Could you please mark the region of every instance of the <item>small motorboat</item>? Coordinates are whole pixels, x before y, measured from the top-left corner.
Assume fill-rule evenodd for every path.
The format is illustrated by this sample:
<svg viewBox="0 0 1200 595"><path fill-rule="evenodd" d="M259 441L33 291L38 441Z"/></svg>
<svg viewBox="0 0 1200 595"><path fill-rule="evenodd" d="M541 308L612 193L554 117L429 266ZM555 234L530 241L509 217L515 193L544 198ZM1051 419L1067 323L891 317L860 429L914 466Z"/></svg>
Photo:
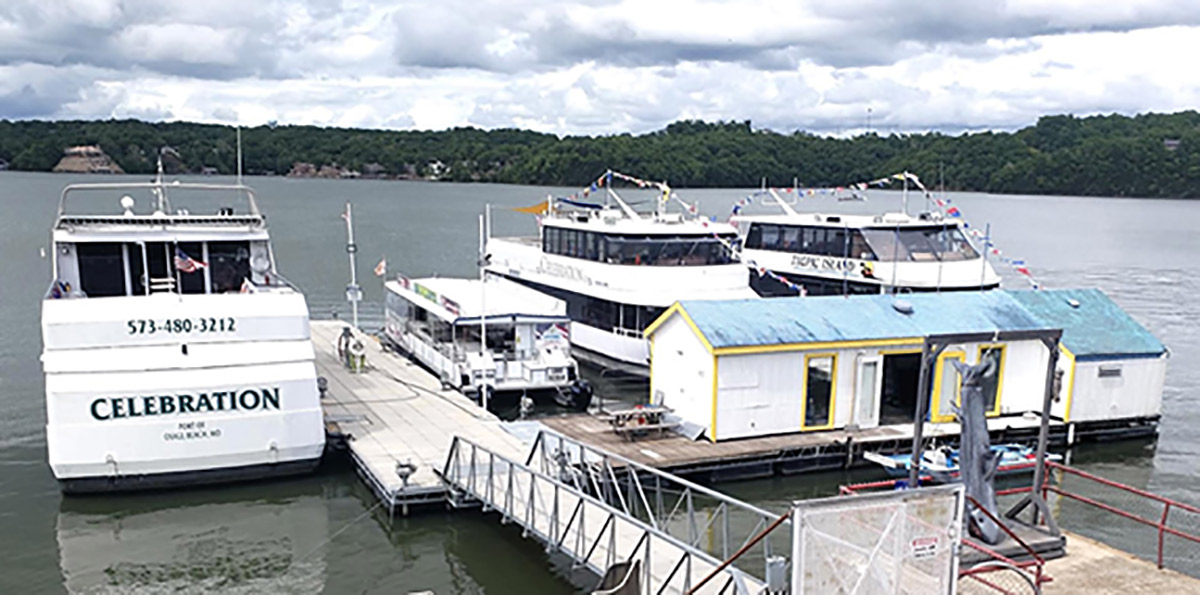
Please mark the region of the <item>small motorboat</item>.
<svg viewBox="0 0 1200 595"><path fill-rule="evenodd" d="M932 477L935 481L946 483L957 481L960 475L959 450L946 445L929 447L922 453L920 475ZM996 477L1031 472L1036 465L1036 452L1032 448L1017 444L991 445L992 452L1000 459ZM909 475L912 463L911 456L907 454L886 455L868 451L864 456L867 460L881 465L891 477L905 477ZM1046 453L1046 461L1058 462L1062 460L1062 456L1055 453Z"/></svg>

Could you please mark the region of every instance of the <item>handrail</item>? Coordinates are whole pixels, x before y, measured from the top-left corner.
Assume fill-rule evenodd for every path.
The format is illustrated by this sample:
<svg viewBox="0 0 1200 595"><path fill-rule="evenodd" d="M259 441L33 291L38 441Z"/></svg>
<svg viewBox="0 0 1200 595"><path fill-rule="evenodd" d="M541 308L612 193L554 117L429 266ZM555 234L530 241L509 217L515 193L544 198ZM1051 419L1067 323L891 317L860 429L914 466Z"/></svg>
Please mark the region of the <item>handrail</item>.
<svg viewBox="0 0 1200 595"><path fill-rule="evenodd" d="M681 477L670 474L620 455L590 445L550 429L541 429L535 439L525 464L531 464L538 445L545 442L545 436L552 437L559 441L560 445L568 444L574 447L580 447L596 455L618 461L641 472L668 479L673 483L721 501L729 503L768 520L774 520L777 515L769 511L690 481Z"/></svg>
<svg viewBox="0 0 1200 595"><path fill-rule="evenodd" d="M1156 494L1101 477L1088 472L1058 463L1047 461L1047 465L1066 474L1070 474L1128 493L1162 504L1163 511L1160 517L1155 520L1138 515L1083 495L1069 492L1061 486L1061 480L1057 486L1045 483L1041 486L1042 492L1051 492L1069 499L1084 503L1133 521L1156 528L1158 534L1156 558L1156 564L1159 569L1164 569L1165 535L1171 535L1200 545L1200 535L1189 534L1166 525L1172 507L1200 516L1200 508Z"/></svg>
<svg viewBox="0 0 1200 595"><path fill-rule="evenodd" d="M66 214L66 205L68 194L73 191L108 190L122 190L145 189L164 191L168 189L197 190L219 190L244 192L247 198L250 214L261 217L253 189L243 184L215 184L182 182L176 181L171 183L160 182L98 183L88 183L68 184L61 192L57 215L60 217Z"/></svg>
<svg viewBox="0 0 1200 595"><path fill-rule="evenodd" d="M687 543L608 503L578 488L462 437L455 435L441 473L443 481L494 508L500 509L502 515L524 525L526 532L542 537L551 546L561 546L576 519L583 523L582 515L576 514L585 502L605 513L607 518L599 531L595 534L587 551L570 552L581 564L587 564L607 532L610 540L609 557L614 555L611 545L615 540L614 520L619 520L642 531L641 537L629 553L628 559L633 560L635 556L644 556L646 579L652 579L649 539L662 540L683 554L672 572L663 581L662 592L685 561L690 571L692 557L718 567L721 561L693 544ZM549 534L542 534L531 516L535 510L536 484L550 485L554 490L553 506ZM529 500L523 505L526 509L522 518L511 510L520 503L514 502L514 471L529 475ZM753 576L733 566L725 565L720 572L728 576L725 589L732 585L735 594L750 595L747 578ZM577 498L576 510L563 527L558 516L560 491ZM508 476L505 491L501 498L496 498L496 464L501 463ZM460 459L466 446L470 448L469 460L464 464ZM487 482L486 492L478 489L478 481ZM581 528L575 536L582 541L584 533ZM690 585L690 575L685 578L685 591ZM486 472L478 470L483 463L488 467ZM643 586L647 588L651 586L648 580ZM468 476L463 478L464 467Z"/></svg>

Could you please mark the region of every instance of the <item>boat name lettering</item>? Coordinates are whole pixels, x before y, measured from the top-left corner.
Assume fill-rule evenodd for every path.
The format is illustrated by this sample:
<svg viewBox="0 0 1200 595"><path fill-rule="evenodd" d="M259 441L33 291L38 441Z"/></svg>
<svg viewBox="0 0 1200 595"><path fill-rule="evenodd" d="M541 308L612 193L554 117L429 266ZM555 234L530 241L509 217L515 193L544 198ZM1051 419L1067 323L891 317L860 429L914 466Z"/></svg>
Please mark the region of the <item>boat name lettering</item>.
<svg viewBox="0 0 1200 595"><path fill-rule="evenodd" d="M205 333L236 332L237 320L231 317L218 318L210 317L191 318L158 320L148 319L131 319L126 322L128 334L133 335L139 334L150 335L161 333L184 334L195 332Z"/></svg>
<svg viewBox="0 0 1200 595"><path fill-rule="evenodd" d="M592 281L590 277L584 273L578 267L552 262L548 259L544 257L539 261L538 272L549 275L578 281L586 283L590 285Z"/></svg>
<svg viewBox="0 0 1200 595"><path fill-rule="evenodd" d="M115 419L222 411L251 411L280 410L280 388L274 387L256 389L250 388L228 391L215 391L207 393L96 398L90 405L90 412L93 418L100 421Z"/></svg>
<svg viewBox="0 0 1200 595"><path fill-rule="evenodd" d="M838 271L854 272L855 264L853 260L849 259L841 259L833 257L819 257L804 255L792 255L791 265L796 268Z"/></svg>

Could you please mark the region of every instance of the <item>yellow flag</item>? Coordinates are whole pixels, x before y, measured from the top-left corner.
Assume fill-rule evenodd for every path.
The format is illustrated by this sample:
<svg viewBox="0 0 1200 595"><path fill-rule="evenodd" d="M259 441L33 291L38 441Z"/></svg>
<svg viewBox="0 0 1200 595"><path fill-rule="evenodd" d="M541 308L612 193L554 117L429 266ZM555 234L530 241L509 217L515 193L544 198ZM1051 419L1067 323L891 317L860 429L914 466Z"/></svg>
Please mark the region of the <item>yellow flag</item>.
<svg viewBox="0 0 1200 595"><path fill-rule="evenodd" d="M527 207L515 207L511 209L517 212L529 214L542 215L546 214L548 212L550 205L550 201L548 198L546 201Z"/></svg>

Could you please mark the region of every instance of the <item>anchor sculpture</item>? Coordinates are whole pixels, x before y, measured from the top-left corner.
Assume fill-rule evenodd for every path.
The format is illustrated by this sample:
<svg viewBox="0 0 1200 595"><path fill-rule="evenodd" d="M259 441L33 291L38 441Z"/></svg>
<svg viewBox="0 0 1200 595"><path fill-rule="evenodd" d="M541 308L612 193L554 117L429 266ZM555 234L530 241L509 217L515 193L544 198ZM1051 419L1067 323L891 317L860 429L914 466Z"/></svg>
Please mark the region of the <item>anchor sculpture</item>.
<svg viewBox="0 0 1200 595"><path fill-rule="evenodd" d="M998 518L994 478L1001 459L992 451L986 420L986 404L982 386L983 379L994 377L998 370L994 360L988 359L981 364L970 365L954 360L950 361L962 378L961 406L951 406L961 426L961 439L959 459L961 476L967 494L989 513L991 517L971 506L968 514L973 532L991 546L1000 542L1002 536L1001 529L991 518Z"/></svg>

